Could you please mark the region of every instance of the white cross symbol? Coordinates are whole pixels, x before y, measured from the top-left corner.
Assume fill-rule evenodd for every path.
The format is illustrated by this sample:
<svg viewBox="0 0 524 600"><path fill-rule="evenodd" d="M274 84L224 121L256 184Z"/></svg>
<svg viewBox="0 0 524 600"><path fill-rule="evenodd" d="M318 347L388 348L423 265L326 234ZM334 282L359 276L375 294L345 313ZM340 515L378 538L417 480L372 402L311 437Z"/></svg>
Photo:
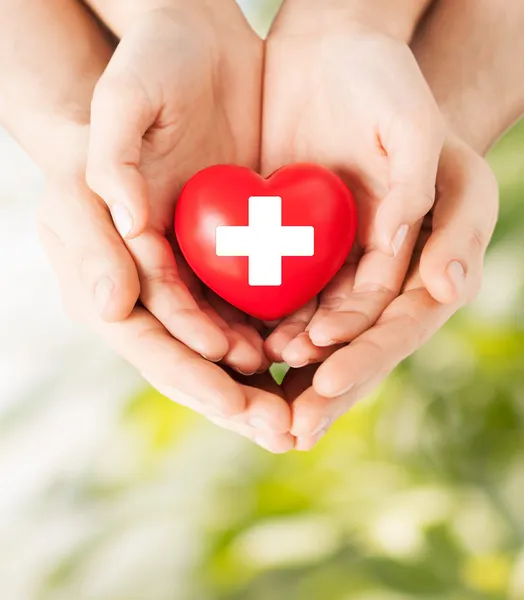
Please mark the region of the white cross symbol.
<svg viewBox="0 0 524 600"><path fill-rule="evenodd" d="M275 196L255 196L249 198L249 226L217 226L216 231L216 255L224 257L239 256L247 256L249 260L248 265L248 282L250 286L280 286L282 282L282 257L287 256L314 256L314 226L282 226L282 198Z"/></svg>

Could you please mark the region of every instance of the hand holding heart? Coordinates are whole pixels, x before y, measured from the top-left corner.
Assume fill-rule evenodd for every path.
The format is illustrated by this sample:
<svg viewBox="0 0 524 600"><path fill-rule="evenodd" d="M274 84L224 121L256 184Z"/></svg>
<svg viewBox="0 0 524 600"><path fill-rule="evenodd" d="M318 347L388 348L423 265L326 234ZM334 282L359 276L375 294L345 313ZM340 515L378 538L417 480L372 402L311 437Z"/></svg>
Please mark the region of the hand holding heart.
<svg viewBox="0 0 524 600"><path fill-rule="evenodd" d="M255 168L258 160L262 49L260 41L242 20L237 7L231 4L232 14L222 10L211 22L206 11L187 8L179 11L154 11L140 18L140 23L122 39L94 93L87 177L90 187L109 204L113 219L137 265L140 282L140 301L174 337L213 362L219 360L241 372L251 374L268 366L259 335L240 312L233 310L203 287L180 255L174 238L173 219L177 197L184 183L199 170L216 163L237 163ZM225 86L223 82L240 79L245 87ZM213 35L214 27L223 29L220 40ZM235 51L236 42L245 49L241 54Z"/></svg>
<svg viewBox="0 0 524 600"><path fill-rule="evenodd" d="M410 339L406 349L394 336L423 311L424 335L452 311L432 299L422 284L439 300L458 306L466 286L456 264L470 279L469 256L462 246L442 260L443 244L430 241L417 273L403 284L423 220L433 204L436 174L444 138L441 116L408 48L370 31L356 31L342 24L334 31L311 30L298 38L286 22L278 23L266 43L266 67L262 73L263 46L234 4L217 12L204 2L204 8L151 12L124 36L94 94L88 172L88 185L106 202L136 266L142 304L122 323L100 325L120 350L166 395L207 415L213 420L279 453L294 446L308 450L341 413L417 345ZM299 162L320 163L336 171L354 192L359 212L357 243L337 276L320 295L281 323L267 340L264 326L223 301L198 281L181 255L173 234L172 219L181 186L201 169L216 164L237 164L256 169L260 163L265 176L286 164ZM298 366L326 361L315 374L316 366L292 370L280 390L268 375L230 377L229 366L242 374L267 370L268 357ZM483 170L459 143L447 143L446 155L461 154L463 165ZM439 222L439 240L445 239L446 224ZM449 159L443 177L454 179ZM221 362L228 372L199 356ZM262 107L262 81L266 90Z"/></svg>

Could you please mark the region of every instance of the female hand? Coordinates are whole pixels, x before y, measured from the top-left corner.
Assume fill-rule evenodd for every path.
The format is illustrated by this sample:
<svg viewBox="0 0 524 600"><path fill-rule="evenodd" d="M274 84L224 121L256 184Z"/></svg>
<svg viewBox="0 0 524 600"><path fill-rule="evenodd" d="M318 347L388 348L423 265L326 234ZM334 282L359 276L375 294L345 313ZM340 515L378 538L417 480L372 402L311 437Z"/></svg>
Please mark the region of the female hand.
<svg viewBox="0 0 524 600"><path fill-rule="evenodd" d="M360 25L339 10L334 12L314 10L286 13L276 21L267 41L262 168L266 174L283 164L298 162L321 163L339 173L354 193L360 218L356 244L343 268L318 299L282 322L266 342L267 354L274 360L284 360L295 368L324 360L339 344L353 339L371 327L399 292L407 271L422 220L434 203L436 173L445 133L442 116L408 46L385 34Z"/></svg>
<svg viewBox="0 0 524 600"><path fill-rule="evenodd" d="M204 288L185 263L178 249L173 231L173 218L176 201L183 184L200 169L216 163L234 163L258 168L261 90L262 42L251 29L234 2L221 3L220 9L204 0L189 3L174 1L157 10L145 11L131 21L107 68L96 87L92 103L90 143L87 170L88 185L109 205L115 224L137 265L140 283L140 301L176 339L211 361L221 361L245 375L266 370L269 364L262 350L262 339L247 318Z"/></svg>

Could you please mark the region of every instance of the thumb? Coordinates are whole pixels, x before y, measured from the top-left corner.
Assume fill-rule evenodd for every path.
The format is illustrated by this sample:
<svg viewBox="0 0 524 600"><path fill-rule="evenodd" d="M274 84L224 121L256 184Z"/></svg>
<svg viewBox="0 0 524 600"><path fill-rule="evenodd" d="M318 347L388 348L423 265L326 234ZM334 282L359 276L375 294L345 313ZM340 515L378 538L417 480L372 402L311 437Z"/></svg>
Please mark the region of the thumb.
<svg viewBox="0 0 524 600"><path fill-rule="evenodd" d="M420 264L420 273L424 284L433 298L439 302L447 304L458 302L465 303L474 299L480 290L484 255L492 235L497 218L498 208L498 187L496 179L485 161L471 151L447 152L443 153L441 171L439 178L439 194L433 215L432 232L422 252Z"/></svg>
<svg viewBox="0 0 524 600"><path fill-rule="evenodd" d="M414 117L397 119L381 140L388 155L389 169L389 190L378 209L376 219L377 247L386 254L395 256L400 250L410 231L430 210L434 202L436 175L444 140L444 130L440 113L436 109L423 119Z"/></svg>
<svg viewBox="0 0 524 600"><path fill-rule="evenodd" d="M66 310L75 318L86 320L94 316L108 322L121 321L131 313L138 299L140 288L137 270L132 258L113 226L106 207L95 194L89 191L84 182L79 181L55 182L50 185L39 208L39 231L41 240L48 253L58 277Z"/></svg>
<svg viewBox="0 0 524 600"><path fill-rule="evenodd" d="M149 215L149 206L147 184L139 169L143 136L154 120L151 110L151 104L142 85L131 76L114 75L111 64L97 84L92 101L90 139L86 174L89 187L106 202L109 207L115 226L122 238L132 239L142 233L147 224Z"/></svg>

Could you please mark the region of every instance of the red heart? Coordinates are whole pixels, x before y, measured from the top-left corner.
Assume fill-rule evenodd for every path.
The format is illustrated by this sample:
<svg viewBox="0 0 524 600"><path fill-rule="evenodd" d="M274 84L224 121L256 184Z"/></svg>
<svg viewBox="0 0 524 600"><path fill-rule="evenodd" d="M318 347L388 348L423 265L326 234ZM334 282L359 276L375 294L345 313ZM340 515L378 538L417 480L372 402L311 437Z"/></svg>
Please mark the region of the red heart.
<svg viewBox="0 0 524 600"><path fill-rule="evenodd" d="M175 218L175 230L180 248L189 265L200 279L221 297L244 312L263 320L270 321L286 316L305 304L322 290L338 271L349 254L356 234L357 212L352 194L340 178L323 167L304 164L284 167L266 179L247 168L228 165L213 166L198 173L185 185L178 200Z"/></svg>

